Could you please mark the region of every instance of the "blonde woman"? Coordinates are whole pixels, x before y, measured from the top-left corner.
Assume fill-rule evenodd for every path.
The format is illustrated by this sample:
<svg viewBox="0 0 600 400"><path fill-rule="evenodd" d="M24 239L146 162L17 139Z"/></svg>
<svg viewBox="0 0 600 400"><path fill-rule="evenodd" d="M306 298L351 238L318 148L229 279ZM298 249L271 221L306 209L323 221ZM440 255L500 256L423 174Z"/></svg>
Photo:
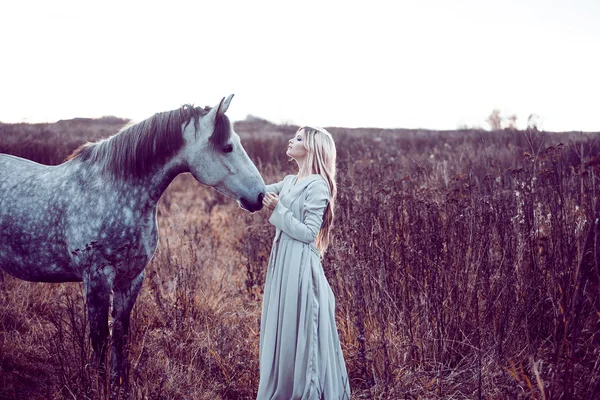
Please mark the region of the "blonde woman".
<svg viewBox="0 0 600 400"><path fill-rule="evenodd" d="M335 298L323 272L321 258L329 243L334 214L336 192L336 148L331 134L325 130L311 127L301 127L290 140L286 154L298 163L298 174L286 176L280 183L269 185L262 204L272 211L269 221L277 228L269 261L265 285L261 320L260 341L260 379L257 400L321 399L350 399L349 381L335 322Z"/></svg>

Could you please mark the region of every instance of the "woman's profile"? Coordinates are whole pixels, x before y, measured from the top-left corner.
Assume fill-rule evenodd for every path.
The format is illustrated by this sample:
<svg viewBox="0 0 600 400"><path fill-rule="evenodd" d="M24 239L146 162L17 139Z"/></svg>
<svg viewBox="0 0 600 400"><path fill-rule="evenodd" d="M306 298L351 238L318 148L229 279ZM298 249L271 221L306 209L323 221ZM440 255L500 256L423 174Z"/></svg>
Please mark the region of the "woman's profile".
<svg viewBox="0 0 600 400"><path fill-rule="evenodd" d="M323 272L321 257L328 247L334 215L334 209L337 190L335 178L336 170L336 148L331 134L325 130L311 127L301 127L290 141L286 154L298 163L298 174L287 176L279 183L268 185L263 205L272 211L269 221L277 228L270 256L265 284L261 319L260 340L260 379L257 400L283 399L350 399L350 386L335 321L335 298Z"/></svg>

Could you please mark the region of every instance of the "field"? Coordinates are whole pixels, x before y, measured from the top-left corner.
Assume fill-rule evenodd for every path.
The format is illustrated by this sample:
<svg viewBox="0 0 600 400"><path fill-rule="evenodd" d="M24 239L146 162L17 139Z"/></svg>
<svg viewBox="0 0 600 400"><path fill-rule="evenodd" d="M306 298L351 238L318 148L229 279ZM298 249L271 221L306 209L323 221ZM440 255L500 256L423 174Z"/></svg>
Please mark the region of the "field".
<svg viewBox="0 0 600 400"><path fill-rule="evenodd" d="M600 134L504 130L491 132L474 130L445 131L359 129L330 128L338 147L338 198L333 242L324 259L324 269L336 297L337 324L355 399L585 399L600 398L600 235L598 231L600 156ZM130 361L132 399L253 399L258 386L258 344L262 286L274 228L269 223L267 209L251 215L241 210L236 203L197 183L190 175L178 176L159 203L160 242L132 315ZM20 281L0 271L0 399L101 399L106 390L93 368L81 284L43 284ZM59 164L78 144L115 133L125 121L106 117L99 120L73 120L44 125L0 124L0 151L49 164ZM236 123L236 131L268 184L294 172L294 164L285 157L286 141L296 128L255 119Z"/></svg>

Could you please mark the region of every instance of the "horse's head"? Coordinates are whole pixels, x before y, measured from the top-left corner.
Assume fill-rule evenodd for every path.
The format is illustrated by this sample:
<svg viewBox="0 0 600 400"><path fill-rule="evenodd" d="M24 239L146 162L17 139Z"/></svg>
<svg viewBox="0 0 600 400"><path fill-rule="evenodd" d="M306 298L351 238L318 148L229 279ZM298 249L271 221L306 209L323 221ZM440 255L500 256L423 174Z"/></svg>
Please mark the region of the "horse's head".
<svg viewBox="0 0 600 400"><path fill-rule="evenodd" d="M185 142L184 157L193 176L201 183L213 187L221 193L237 200L244 209L252 212L260 210L265 192L264 182L256 167L250 159L242 146L239 138L228 118L225 114L233 97L231 94L227 99L223 98L220 103L203 116L196 123L193 119L184 128L184 136Z"/></svg>

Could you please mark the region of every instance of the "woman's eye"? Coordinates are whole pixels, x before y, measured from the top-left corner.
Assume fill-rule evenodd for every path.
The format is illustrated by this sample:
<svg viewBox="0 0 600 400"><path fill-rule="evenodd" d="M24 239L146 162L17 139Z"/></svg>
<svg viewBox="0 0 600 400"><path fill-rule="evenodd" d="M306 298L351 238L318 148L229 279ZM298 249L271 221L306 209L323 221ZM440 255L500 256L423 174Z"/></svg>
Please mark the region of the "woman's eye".
<svg viewBox="0 0 600 400"><path fill-rule="evenodd" d="M227 145L223 148L223 152L228 153L232 152L233 151L233 147L230 143L229 145Z"/></svg>

